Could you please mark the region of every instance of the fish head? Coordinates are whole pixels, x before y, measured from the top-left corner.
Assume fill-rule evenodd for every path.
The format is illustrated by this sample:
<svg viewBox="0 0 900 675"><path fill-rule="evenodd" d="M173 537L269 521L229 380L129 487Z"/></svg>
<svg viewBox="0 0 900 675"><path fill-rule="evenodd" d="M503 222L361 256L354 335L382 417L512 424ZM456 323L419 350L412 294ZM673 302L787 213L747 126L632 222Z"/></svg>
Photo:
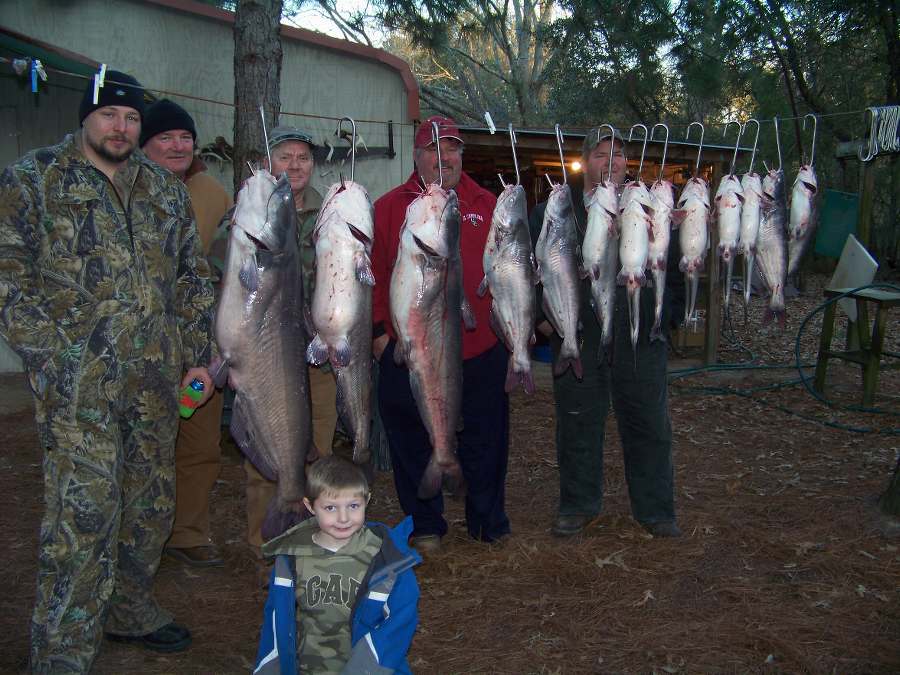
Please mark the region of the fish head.
<svg viewBox="0 0 900 675"><path fill-rule="evenodd" d="M745 196L748 197L752 192L758 199L762 194L762 181L758 173L745 173L741 180L741 186Z"/></svg>
<svg viewBox="0 0 900 675"><path fill-rule="evenodd" d="M782 169L773 169L768 171L762 182L762 190L764 198L770 201L777 201L783 199L784 185L784 173Z"/></svg>
<svg viewBox="0 0 900 675"><path fill-rule="evenodd" d="M794 183L794 189L801 185L807 191L812 194L816 193L818 189L816 174L812 166L806 165L802 165L799 170Z"/></svg>
<svg viewBox="0 0 900 675"><path fill-rule="evenodd" d="M445 190L436 184L429 184L421 195L408 206L403 228L405 235L412 238L418 248L428 257L445 259L451 257L455 251L458 257L460 230L460 215L457 196L454 190Z"/></svg>
<svg viewBox="0 0 900 675"><path fill-rule="evenodd" d="M651 194L656 201L669 209L673 208L675 199L675 193L673 183L661 179L654 182L650 189Z"/></svg>
<svg viewBox="0 0 900 675"><path fill-rule="evenodd" d="M588 194L587 204L586 205L588 209L595 205L601 207L607 212L614 217L618 212L618 205L619 199L616 186L612 181L603 181L595 186Z"/></svg>
<svg viewBox="0 0 900 675"><path fill-rule="evenodd" d="M246 180L239 193L234 214L234 225L232 229L232 240L241 246L277 254L296 246L297 215L289 179L285 172L278 180L266 170L257 170L255 174Z"/></svg>
<svg viewBox="0 0 900 675"><path fill-rule="evenodd" d="M527 212L527 202L524 188L520 185L508 185L499 196L493 213L492 223L501 235L507 235L519 229L526 222Z"/></svg>
<svg viewBox="0 0 900 675"><path fill-rule="evenodd" d="M566 221L573 218L573 208L570 187L566 184L559 184L553 186L547 201L545 215L545 219L550 218L554 223Z"/></svg>
<svg viewBox="0 0 900 675"><path fill-rule="evenodd" d="M347 180L343 180L330 187L325 197L316 222L313 234L315 242L321 237L333 234L342 238L351 237L359 241L364 247L370 253L374 237L374 209L366 189L358 183ZM331 232L331 228L338 228L336 233Z"/></svg>

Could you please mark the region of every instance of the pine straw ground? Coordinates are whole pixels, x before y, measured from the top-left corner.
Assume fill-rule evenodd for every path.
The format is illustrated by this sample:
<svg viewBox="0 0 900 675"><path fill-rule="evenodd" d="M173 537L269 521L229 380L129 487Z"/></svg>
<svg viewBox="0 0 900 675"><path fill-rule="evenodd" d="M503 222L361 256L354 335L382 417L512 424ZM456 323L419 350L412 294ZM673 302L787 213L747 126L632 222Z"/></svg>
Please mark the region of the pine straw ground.
<svg viewBox="0 0 900 675"><path fill-rule="evenodd" d="M900 526L878 514L874 501L887 484L900 450L897 434L851 432L842 427L897 430L900 377L883 370L876 404L894 414L865 413L825 407L798 385L775 386L797 377L796 370L762 369L699 373L674 380L670 388L675 444L677 505L684 538L654 541L631 520L615 421L611 416L607 436L605 509L601 518L585 535L560 541L548 532L556 509L557 484L550 385L545 368L539 393L513 395L513 430L506 501L515 534L497 546L467 541L460 502L448 503L451 531L444 550L417 569L421 592L419 628L409 658L417 673L707 673L739 672L886 673L900 671ZM228 447L225 466L213 496L214 535L227 554L225 568L195 571L164 559L157 578L157 597L194 631L194 646L182 656L157 656L107 642L94 667L96 673L241 673L251 669L263 600L263 570L243 545L243 476L237 455ZM4 534L0 605L0 672L17 672L25 667L35 571L35 542L40 513L40 474L30 413L14 395L22 383L7 378L0 423L7 439L0 461L0 517ZM786 332L759 327L760 303L757 299L747 328L739 315L734 333L761 365L791 363L797 327L820 299L823 278L811 278L804 296L789 300ZM829 396L842 405L857 405L860 389L859 368L836 363L829 368ZM400 517L389 474L380 473L374 487L373 517L393 523ZM800 346L804 362L814 362L822 316L811 322ZM719 361L736 363L749 355L723 342ZM889 331L890 350L900 351L900 333L895 313ZM673 357L673 369L690 364Z"/></svg>

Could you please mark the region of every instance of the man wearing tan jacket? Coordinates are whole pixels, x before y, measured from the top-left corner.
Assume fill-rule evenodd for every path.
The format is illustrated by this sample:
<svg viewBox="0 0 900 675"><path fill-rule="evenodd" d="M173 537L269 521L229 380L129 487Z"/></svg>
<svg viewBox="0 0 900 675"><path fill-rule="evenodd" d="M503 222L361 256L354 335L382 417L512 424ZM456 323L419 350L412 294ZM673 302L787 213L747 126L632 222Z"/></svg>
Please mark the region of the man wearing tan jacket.
<svg viewBox="0 0 900 675"><path fill-rule="evenodd" d="M172 534L165 548L166 554L190 565L200 567L220 566L224 563L221 554L210 538L209 494L221 470L221 425L223 398L221 391L215 391L207 403L196 410L188 420L181 419L176 449L176 509ZM191 199L203 254L207 257L219 223L232 204L232 199L218 181L208 174L202 161L194 155L196 132L194 121L182 107L168 99L162 99L149 107L145 114L140 143L148 158L167 169L184 181Z"/></svg>

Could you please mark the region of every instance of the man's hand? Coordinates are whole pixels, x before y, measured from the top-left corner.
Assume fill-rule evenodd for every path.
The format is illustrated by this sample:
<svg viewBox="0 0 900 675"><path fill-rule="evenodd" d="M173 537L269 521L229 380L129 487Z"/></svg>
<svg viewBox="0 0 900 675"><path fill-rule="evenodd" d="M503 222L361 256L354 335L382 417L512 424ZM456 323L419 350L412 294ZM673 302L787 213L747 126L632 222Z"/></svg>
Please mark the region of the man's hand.
<svg viewBox="0 0 900 675"><path fill-rule="evenodd" d="M212 379L206 367L193 367L188 370L181 383L180 390L187 386L195 379L200 380L204 386L202 397L199 401L196 407L200 407L207 401L214 391L214 387Z"/></svg>
<svg viewBox="0 0 900 675"><path fill-rule="evenodd" d="M390 339L389 335L385 333L377 338L373 342L372 349L374 358L378 361L380 361L382 355Z"/></svg>
<svg viewBox="0 0 900 675"><path fill-rule="evenodd" d="M546 337L550 337L553 334L554 330L550 322L546 321L546 320L537 325L537 331Z"/></svg>

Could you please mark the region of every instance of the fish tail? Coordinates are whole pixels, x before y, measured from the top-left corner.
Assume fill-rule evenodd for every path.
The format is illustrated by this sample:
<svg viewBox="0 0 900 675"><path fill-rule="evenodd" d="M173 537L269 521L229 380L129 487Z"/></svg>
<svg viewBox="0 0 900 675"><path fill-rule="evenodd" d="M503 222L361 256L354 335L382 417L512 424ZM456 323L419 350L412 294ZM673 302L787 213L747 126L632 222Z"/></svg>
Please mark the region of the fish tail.
<svg viewBox="0 0 900 675"><path fill-rule="evenodd" d="M580 352L573 338L567 338L563 343L559 356L553 370L554 376L560 376L571 367L577 379L582 379L583 372L580 357Z"/></svg>
<svg viewBox="0 0 900 675"><path fill-rule="evenodd" d="M506 393L511 393L518 385L522 384L526 392L530 394L534 392L534 384L532 374L530 369L530 365L517 367L514 355L510 355L509 359L505 384L505 389Z"/></svg>
<svg viewBox="0 0 900 675"><path fill-rule="evenodd" d="M267 541L278 536L287 530L311 516L301 502L288 504L286 509L280 502L276 494L269 502L266 514L262 523L260 532L263 540Z"/></svg>
<svg viewBox="0 0 900 675"><path fill-rule="evenodd" d="M784 330L786 325L786 313L784 308L772 308L770 305L764 312L762 318L762 325L767 325L774 322L778 325L780 329Z"/></svg>
<svg viewBox="0 0 900 675"><path fill-rule="evenodd" d="M633 349L636 349L639 334L640 324L640 286L635 287L629 287L627 295L628 299L629 311L630 336Z"/></svg>
<svg viewBox="0 0 900 675"><path fill-rule="evenodd" d="M726 270L725 293L725 306L727 309L730 299L731 285L732 281L734 258L732 257L727 258Z"/></svg>

